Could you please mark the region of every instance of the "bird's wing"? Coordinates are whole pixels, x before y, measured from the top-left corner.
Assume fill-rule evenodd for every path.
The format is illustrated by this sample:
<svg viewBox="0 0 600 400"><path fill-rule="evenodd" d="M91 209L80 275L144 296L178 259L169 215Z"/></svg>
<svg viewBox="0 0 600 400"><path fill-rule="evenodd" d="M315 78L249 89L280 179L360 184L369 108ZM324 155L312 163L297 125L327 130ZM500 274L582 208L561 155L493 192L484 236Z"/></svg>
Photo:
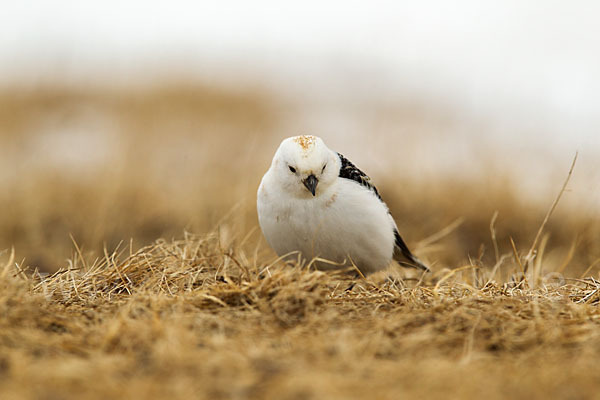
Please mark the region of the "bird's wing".
<svg viewBox="0 0 600 400"><path fill-rule="evenodd" d="M372 191L380 201L383 201L376 188L371 182L371 178L359 169L350 161L341 154L338 153L341 163L339 177L352 180ZM415 256L413 255L400 235L394 223L395 246L394 251L394 259L404 266L408 266L426 271L429 271L429 268ZM390 218L393 220L390 213Z"/></svg>
<svg viewBox="0 0 600 400"><path fill-rule="evenodd" d="M359 169L351 162L341 154L339 152L338 155L341 161L341 166L340 170L339 177L352 180L365 187L372 191L381 201L381 197L375 187L371 182L371 178Z"/></svg>

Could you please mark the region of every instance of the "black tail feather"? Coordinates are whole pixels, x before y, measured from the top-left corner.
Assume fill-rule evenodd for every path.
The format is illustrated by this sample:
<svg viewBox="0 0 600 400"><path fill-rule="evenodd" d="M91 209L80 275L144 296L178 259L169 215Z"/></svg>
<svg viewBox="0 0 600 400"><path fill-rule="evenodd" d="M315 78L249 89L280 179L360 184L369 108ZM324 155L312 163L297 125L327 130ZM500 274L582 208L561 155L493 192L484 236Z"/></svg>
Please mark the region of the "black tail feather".
<svg viewBox="0 0 600 400"><path fill-rule="evenodd" d="M397 230L394 231L395 237L395 247L394 257L401 265L418 269L428 272L431 270L421 261L415 256L411 252ZM402 258L406 259L407 261L403 260Z"/></svg>

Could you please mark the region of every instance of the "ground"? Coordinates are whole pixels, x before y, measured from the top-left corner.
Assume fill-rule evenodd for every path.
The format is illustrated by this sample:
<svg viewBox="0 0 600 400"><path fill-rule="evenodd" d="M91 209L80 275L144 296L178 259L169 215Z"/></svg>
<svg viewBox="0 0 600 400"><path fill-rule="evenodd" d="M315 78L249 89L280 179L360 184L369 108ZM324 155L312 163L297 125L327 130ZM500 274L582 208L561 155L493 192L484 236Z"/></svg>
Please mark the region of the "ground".
<svg viewBox="0 0 600 400"><path fill-rule="evenodd" d="M432 397L499 398L596 398L600 373L596 365L600 352L600 283L592 278L557 283L524 281L501 284L477 274L435 274L422 282L394 277L389 271L375 279L354 279L352 274L311 271L287 265L254 265L237 248L222 250L217 234L171 242L160 242L125 257L109 254L95 265L61 271L44 278L26 278L9 265L2 272L0 306L0 397L4 399L91 399L110 398L183 399L270 398L303 399Z"/></svg>

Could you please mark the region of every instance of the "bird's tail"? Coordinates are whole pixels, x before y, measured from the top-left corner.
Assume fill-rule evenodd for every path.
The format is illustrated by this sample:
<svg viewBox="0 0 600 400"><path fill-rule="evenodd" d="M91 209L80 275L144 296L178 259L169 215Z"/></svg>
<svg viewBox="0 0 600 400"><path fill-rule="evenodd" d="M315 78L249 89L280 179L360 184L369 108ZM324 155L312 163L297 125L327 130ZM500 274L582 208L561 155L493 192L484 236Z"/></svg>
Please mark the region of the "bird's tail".
<svg viewBox="0 0 600 400"><path fill-rule="evenodd" d="M430 272L430 269L420 260L415 256L411 252L402 238L396 229L395 234L395 245L394 258L399 264L403 266L410 267L422 270L426 272Z"/></svg>
<svg viewBox="0 0 600 400"><path fill-rule="evenodd" d="M397 261L403 266L405 266L421 270L425 272L430 272L430 270L428 266L423 263L423 262L413 255L410 259L409 257L403 256L408 259L408 262L403 260L395 260Z"/></svg>

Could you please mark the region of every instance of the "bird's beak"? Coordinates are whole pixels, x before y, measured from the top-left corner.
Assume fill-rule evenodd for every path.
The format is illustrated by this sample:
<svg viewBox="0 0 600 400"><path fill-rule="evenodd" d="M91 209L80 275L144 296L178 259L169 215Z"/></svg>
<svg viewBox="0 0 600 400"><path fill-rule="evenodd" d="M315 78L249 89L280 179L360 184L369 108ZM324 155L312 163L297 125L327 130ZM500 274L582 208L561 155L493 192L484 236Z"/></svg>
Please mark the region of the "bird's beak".
<svg viewBox="0 0 600 400"><path fill-rule="evenodd" d="M303 179L303 183L307 189L311 192L313 196L315 196L317 184L318 184L318 179L312 174L311 173L304 181Z"/></svg>

